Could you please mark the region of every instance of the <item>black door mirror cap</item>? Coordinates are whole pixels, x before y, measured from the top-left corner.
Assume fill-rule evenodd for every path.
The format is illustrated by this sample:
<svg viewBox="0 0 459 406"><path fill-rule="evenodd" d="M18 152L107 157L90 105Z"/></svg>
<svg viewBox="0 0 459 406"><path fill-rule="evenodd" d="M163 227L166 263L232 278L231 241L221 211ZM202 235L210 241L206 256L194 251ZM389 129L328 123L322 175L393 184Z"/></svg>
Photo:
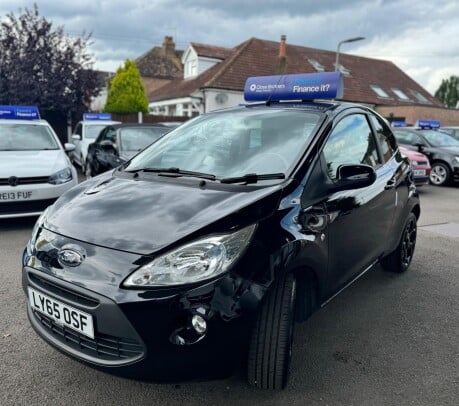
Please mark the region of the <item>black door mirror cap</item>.
<svg viewBox="0 0 459 406"><path fill-rule="evenodd" d="M420 143L415 143L414 145L420 153L421 152L424 150L425 146L424 144Z"/></svg>
<svg viewBox="0 0 459 406"><path fill-rule="evenodd" d="M334 192L345 190L357 189L362 188L369 186L375 182L376 178L376 173L373 167L364 164L352 165L340 165L337 170L337 180L332 188Z"/></svg>

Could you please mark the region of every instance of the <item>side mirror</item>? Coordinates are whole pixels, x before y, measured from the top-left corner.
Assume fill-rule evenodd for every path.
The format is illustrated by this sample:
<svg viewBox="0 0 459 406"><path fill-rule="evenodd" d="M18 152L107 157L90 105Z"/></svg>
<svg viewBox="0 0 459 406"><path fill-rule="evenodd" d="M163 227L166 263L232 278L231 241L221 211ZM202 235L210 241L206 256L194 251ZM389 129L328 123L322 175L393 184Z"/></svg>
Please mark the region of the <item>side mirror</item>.
<svg viewBox="0 0 459 406"><path fill-rule="evenodd" d="M66 143L65 142L64 147L65 152L70 152L74 150L75 150L75 145L71 143Z"/></svg>
<svg viewBox="0 0 459 406"><path fill-rule="evenodd" d="M101 149L108 153L115 153L117 150L116 145L110 141L109 140L105 140L100 143L100 145Z"/></svg>
<svg viewBox="0 0 459 406"><path fill-rule="evenodd" d="M421 152L423 151L425 146L421 143L415 143L414 146L416 146L418 151Z"/></svg>
<svg viewBox="0 0 459 406"><path fill-rule="evenodd" d="M70 137L74 140L77 141L81 140L81 135L77 134L74 134Z"/></svg>
<svg viewBox="0 0 459 406"><path fill-rule="evenodd" d="M333 192L355 189L363 188L369 186L375 182L376 178L376 172L372 167L367 165L360 164L358 165L342 165L338 167L337 172L337 180L333 188Z"/></svg>

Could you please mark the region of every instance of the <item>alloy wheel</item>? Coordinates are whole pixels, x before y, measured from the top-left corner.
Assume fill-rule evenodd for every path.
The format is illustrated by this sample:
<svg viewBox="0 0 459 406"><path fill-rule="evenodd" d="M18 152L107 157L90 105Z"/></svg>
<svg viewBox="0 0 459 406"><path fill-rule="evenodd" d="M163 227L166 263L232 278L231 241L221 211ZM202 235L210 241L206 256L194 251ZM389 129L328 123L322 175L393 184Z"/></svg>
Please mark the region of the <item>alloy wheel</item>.
<svg viewBox="0 0 459 406"><path fill-rule="evenodd" d="M436 185L442 185L446 181L448 174L446 170L443 166L438 165L434 165L432 168L431 172L430 177L431 182Z"/></svg>
<svg viewBox="0 0 459 406"><path fill-rule="evenodd" d="M416 242L416 235L417 231L416 222L413 218L406 226L404 232L402 241L401 252L401 260L403 267L407 268L410 264L413 256Z"/></svg>

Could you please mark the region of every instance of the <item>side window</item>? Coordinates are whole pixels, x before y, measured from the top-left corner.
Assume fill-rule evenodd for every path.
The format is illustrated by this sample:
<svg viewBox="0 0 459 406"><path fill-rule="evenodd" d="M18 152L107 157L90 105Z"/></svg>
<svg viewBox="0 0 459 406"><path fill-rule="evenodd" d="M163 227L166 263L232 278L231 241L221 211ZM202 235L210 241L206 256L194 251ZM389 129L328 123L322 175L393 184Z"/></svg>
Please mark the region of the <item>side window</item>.
<svg viewBox="0 0 459 406"><path fill-rule="evenodd" d="M397 148L396 141L389 127L379 118L375 116L371 115L370 119L372 122L375 132L376 137L381 147L381 149L385 162L389 161L394 154Z"/></svg>
<svg viewBox="0 0 459 406"><path fill-rule="evenodd" d="M344 164L365 164L374 167L380 165L380 161L375 141L369 124L364 114L355 114L343 118L336 126L333 130L323 149L323 154L326 162L328 175L333 180L337 180L337 171L338 167Z"/></svg>
<svg viewBox="0 0 459 406"><path fill-rule="evenodd" d="M103 129L97 138L95 142L98 143L99 143L105 139L106 139L105 136L107 129Z"/></svg>
<svg viewBox="0 0 459 406"><path fill-rule="evenodd" d="M105 135L105 139L109 140L110 141L115 144L116 142L116 131L113 127L109 127L107 130Z"/></svg>

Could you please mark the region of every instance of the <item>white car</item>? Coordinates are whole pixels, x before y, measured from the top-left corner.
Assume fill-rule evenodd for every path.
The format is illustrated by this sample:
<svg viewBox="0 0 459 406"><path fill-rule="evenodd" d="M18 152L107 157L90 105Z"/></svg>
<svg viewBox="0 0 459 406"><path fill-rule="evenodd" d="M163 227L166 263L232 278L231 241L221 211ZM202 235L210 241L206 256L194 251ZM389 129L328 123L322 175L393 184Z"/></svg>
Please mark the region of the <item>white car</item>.
<svg viewBox="0 0 459 406"><path fill-rule="evenodd" d="M9 218L39 215L60 196L78 183L76 170L65 153L74 149L73 144L65 144L65 150L62 146L57 136L49 124L44 120L39 119L38 109L29 107L0 106L0 218Z"/></svg>
<svg viewBox="0 0 459 406"><path fill-rule="evenodd" d="M106 113L85 113L83 116L83 121L78 122L73 132L71 142L76 146L71 155L72 161L81 167L83 173L85 173L86 162L89 144L93 143L99 134L107 125L120 124L120 121L111 121L111 115Z"/></svg>

